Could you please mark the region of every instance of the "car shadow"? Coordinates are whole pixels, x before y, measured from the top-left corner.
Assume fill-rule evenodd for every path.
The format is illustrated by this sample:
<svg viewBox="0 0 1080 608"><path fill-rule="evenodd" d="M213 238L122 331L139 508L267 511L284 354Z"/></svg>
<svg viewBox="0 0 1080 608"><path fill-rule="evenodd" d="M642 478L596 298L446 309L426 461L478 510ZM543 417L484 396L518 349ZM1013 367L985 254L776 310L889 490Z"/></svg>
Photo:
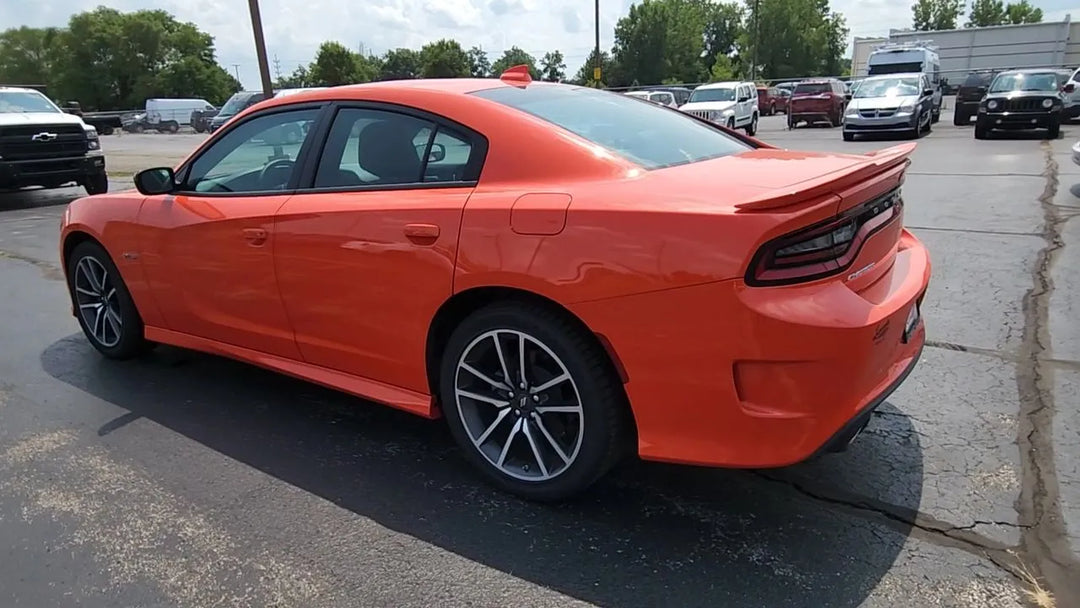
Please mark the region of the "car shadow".
<svg viewBox="0 0 1080 608"><path fill-rule="evenodd" d="M129 411L98 429L99 435L114 433L133 420L143 417L216 451L381 524L490 567L601 606L747 606L852 607L860 605L894 563L908 535L909 527L806 496L807 484L821 484L821 492L829 496L842 488L880 485L900 510L915 512L921 499L923 468L919 440L906 416L887 403L847 454L830 455L802 467L764 472L718 470L632 462L618 469L578 500L558 505L541 505L518 500L487 487L464 463L441 422L425 420L231 360L163 346L137 361L115 362L100 358L80 334L58 341L42 352L41 363L50 376Z"/></svg>
<svg viewBox="0 0 1080 608"><path fill-rule="evenodd" d="M14 190L8 190L0 189L0 211L9 211L45 207L59 205L65 205L78 198L86 195L85 190L80 186L72 186L53 189L46 189L38 187Z"/></svg>

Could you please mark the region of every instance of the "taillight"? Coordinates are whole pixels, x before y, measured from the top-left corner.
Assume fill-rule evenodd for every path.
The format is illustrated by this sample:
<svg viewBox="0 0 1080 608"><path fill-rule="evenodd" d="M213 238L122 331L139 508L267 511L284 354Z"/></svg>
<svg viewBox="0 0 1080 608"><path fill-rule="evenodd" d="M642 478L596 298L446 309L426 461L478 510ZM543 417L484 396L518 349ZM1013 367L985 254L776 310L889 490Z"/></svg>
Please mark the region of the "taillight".
<svg viewBox="0 0 1080 608"><path fill-rule="evenodd" d="M888 194L853 208L834 218L774 239L761 247L752 260L745 279L749 286L764 286L806 282L839 273L853 262L864 242L873 234L883 228L900 215L903 206L898 188Z"/></svg>

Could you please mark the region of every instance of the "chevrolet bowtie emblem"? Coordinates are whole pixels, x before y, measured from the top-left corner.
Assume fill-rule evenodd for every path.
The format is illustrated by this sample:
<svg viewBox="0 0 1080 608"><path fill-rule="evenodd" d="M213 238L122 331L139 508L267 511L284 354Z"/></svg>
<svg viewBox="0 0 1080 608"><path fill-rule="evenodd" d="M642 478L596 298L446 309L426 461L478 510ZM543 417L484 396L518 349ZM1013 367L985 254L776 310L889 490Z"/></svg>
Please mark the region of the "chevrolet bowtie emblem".
<svg viewBox="0 0 1080 608"><path fill-rule="evenodd" d="M31 137L32 141L42 142L46 142L51 141L57 138L57 134L48 132L43 132L35 135Z"/></svg>

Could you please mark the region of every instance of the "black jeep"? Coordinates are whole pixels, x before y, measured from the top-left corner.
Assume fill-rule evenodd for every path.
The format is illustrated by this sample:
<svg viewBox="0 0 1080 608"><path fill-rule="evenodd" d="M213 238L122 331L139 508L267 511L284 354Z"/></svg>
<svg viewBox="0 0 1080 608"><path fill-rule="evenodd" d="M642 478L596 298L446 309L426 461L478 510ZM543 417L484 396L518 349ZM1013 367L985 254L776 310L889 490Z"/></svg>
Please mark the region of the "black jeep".
<svg viewBox="0 0 1080 608"><path fill-rule="evenodd" d="M979 105L974 134L976 139L986 139L994 130L1045 130L1047 138L1052 139L1059 137L1061 124L1064 114L1064 94L1072 92L1072 84L1062 87L1059 75L1052 70L1025 69L1005 71L996 75Z"/></svg>

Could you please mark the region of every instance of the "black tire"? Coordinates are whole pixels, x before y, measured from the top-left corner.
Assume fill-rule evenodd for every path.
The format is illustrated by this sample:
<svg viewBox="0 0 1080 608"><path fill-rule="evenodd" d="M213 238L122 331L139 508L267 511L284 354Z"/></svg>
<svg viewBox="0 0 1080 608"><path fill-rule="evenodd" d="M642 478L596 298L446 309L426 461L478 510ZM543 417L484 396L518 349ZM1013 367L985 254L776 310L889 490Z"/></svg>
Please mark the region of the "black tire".
<svg viewBox="0 0 1080 608"><path fill-rule="evenodd" d="M854 141L854 133L846 131L845 130L842 134L843 138L844 141L849 142Z"/></svg>
<svg viewBox="0 0 1080 608"><path fill-rule="evenodd" d="M108 183L107 174L104 172L88 176L81 184L89 195L103 194L108 192Z"/></svg>
<svg viewBox="0 0 1080 608"><path fill-rule="evenodd" d="M179 129L178 123L171 121L167 121L163 126L164 130L169 133L177 133Z"/></svg>
<svg viewBox="0 0 1080 608"><path fill-rule="evenodd" d="M975 139L982 140L988 139L989 131L982 122L977 119L975 124L974 135Z"/></svg>
<svg viewBox="0 0 1080 608"><path fill-rule="evenodd" d="M108 135L112 135L114 132L114 127L110 126L104 126L102 129L101 134L108 136Z"/></svg>
<svg viewBox="0 0 1080 608"><path fill-rule="evenodd" d="M771 103L769 107L769 110L768 115L772 116L776 114L776 105L775 103Z"/></svg>
<svg viewBox="0 0 1080 608"><path fill-rule="evenodd" d="M78 322L91 345L108 359L127 359L146 352L153 345L144 339L144 323L117 268L102 246L92 241L85 241L75 246L66 263L68 286ZM84 260L103 268L107 274L105 279L106 291L116 290L109 298L110 310L119 316L119 332L112 323L105 329L107 318L102 318L100 327L106 337L105 341L99 338L84 316L81 305L95 300L79 289L97 290L87 283L80 265ZM103 316L108 317L107 310ZM114 344L113 339L118 337Z"/></svg>
<svg viewBox="0 0 1080 608"><path fill-rule="evenodd" d="M734 118L729 118L726 124L727 128L733 131L737 128L735 126L735 122Z"/></svg>
<svg viewBox="0 0 1080 608"><path fill-rule="evenodd" d="M966 126L970 124L970 120L971 116L967 111L959 107L954 112L953 124L956 126Z"/></svg>
<svg viewBox="0 0 1080 608"><path fill-rule="evenodd" d="M498 488L527 499L546 502L562 500L583 492L614 466L632 446L629 408L618 378L603 348L585 331L561 313L545 306L522 302L508 302L490 305L471 314L453 331L445 350L440 368L439 387L440 403L451 432L467 460ZM528 459L511 466L520 476L529 473L529 463L552 476L542 480L520 479L500 468L474 444L460 409L465 409L471 419L473 431L490 428L490 423L503 408L466 398L459 407L457 392L460 381L477 383L473 391L486 391L509 404L495 436L507 435L520 424L533 429L530 434L520 433L508 442L519 451L528 444L519 437L547 440L539 434L531 408L543 406L529 400L530 388L521 389L516 368L519 361L516 339L508 332L521 332L542 344L559 359L571 379L540 393L545 398L575 387L582 414L563 414L577 417L578 424L554 425L561 419L543 418L551 428L571 430L577 451L566 465L555 459L555 469L543 469L532 451ZM465 354L486 353L486 359L472 359L471 363L501 383L505 377L495 357L494 340L483 336L494 331L506 332L501 340L507 372L510 376L510 391L503 393L467 371L458 379L459 363ZM545 351L533 344L531 361L552 361ZM526 370L526 376L547 377L534 367ZM497 443L487 450L493 457L504 449ZM566 440L566 434L555 432L552 436ZM545 441L551 456L558 458Z"/></svg>
<svg viewBox="0 0 1080 608"><path fill-rule="evenodd" d="M1056 117L1051 117L1049 125L1047 132L1047 138L1051 140L1055 140L1059 138L1060 134L1060 118Z"/></svg>
<svg viewBox="0 0 1080 608"><path fill-rule="evenodd" d="M940 114L941 110L939 105L939 107L933 109L931 113L931 117L929 123L932 124L939 122L940 118Z"/></svg>
<svg viewBox="0 0 1080 608"><path fill-rule="evenodd" d="M758 122L759 118L757 113L753 113L751 123L746 127L745 131L747 135L751 137L755 136L758 128Z"/></svg>

